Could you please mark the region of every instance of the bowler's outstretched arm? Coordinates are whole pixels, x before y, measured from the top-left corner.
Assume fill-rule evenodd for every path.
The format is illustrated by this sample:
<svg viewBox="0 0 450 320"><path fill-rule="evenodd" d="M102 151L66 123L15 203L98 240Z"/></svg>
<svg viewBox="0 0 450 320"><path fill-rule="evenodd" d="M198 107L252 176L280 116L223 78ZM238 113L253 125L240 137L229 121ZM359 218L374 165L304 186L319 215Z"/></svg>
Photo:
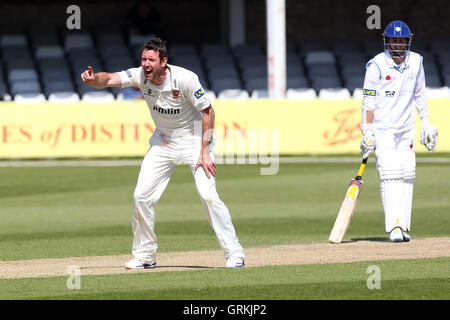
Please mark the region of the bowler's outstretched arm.
<svg viewBox="0 0 450 320"><path fill-rule="evenodd" d="M107 87L121 87L122 83L119 73L112 73L102 72L94 73L92 67L88 65L88 69L81 74L81 78L83 82L97 88L101 89Z"/></svg>

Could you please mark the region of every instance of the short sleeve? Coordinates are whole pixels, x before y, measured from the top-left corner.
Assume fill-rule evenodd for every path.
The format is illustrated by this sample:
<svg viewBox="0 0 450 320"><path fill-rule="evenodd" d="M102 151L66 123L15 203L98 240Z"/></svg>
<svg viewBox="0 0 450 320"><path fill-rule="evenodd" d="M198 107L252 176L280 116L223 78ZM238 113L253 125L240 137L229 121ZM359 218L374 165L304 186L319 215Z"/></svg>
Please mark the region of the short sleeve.
<svg viewBox="0 0 450 320"><path fill-rule="evenodd" d="M381 82L381 72L378 66L375 62L371 61L367 65L363 87L363 110L374 110L376 105L378 92Z"/></svg>
<svg viewBox="0 0 450 320"><path fill-rule="evenodd" d="M211 103L202 86L197 75L195 73L191 73L191 75L184 84L184 93L185 97L189 100L193 107L199 111L201 111L209 107Z"/></svg>
<svg viewBox="0 0 450 320"><path fill-rule="evenodd" d="M141 67L137 68L132 68L119 72L120 77L122 83L121 88L132 87L140 87L141 80L141 76L142 70L141 72Z"/></svg>

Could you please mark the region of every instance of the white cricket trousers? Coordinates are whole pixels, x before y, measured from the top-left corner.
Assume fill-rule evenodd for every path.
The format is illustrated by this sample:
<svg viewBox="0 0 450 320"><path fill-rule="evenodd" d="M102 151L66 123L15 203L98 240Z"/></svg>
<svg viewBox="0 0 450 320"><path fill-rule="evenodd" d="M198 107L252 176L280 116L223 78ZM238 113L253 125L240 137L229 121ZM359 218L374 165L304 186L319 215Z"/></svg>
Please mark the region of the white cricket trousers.
<svg viewBox="0 0 450 320"><path fill-rule="evenodd" d="M207 177L202 167L194 171L195 166L199 158L201 149L201 137L195 136L170 137L170 142L163 141L158 130L156 130L150 140L150 148L143 160L134 194L134 206L132 224L133 237L132 252L134 257L146 263L152 263L156 261L157 239L155 232L155 207L167 186L176 165L181 163L188 164L194 177L196 187L207 216L208 220L216 235L219 243L224 252L225 258L234 257L245 258L243 250L237 238L229 211L217 194L214 176ZM211 158L214 162L213 144L211 144L210 153Z"/></svg>
<svg viewBox="0 0 450 320"><path fill-rule="evenodd" d="M395 134L391 133L376 132L376 148L375 153L380 180L380 192L385 215L385 232L391 232L394 228L399 227L405 231L410 231L413 195L413 191L416 169L416 163L414 147L414 141L416 132L414 128L407 131Z"/></svg>

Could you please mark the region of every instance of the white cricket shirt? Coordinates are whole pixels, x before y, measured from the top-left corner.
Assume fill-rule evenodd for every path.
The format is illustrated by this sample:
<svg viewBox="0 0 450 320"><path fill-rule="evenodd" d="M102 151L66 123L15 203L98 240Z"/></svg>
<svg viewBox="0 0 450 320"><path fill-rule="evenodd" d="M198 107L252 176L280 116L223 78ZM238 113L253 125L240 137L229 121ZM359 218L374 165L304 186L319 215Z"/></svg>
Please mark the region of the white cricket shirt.
<svg viewBox="0 0 450 320"><path fill-rule="evenodd" d="M210 106L210 101L203 89L196 74L184 68L168 64L168 73L164 83L161 85L156 85L147 80L143 72L142 67L132 68L119 72L122 83L122 88L132 86L140 88L148 105L153 120L157 129L167 136L173 136L194 135L194 121L202 121L202 116L200 111L205 109Z"/></svg>
<svg viewBox="0 0 450 320"><path fill-rule="evenodd" d="M415 52L407 52L404 62L400 65L396 64L391 57L389 52L386 51L377 55L367 63L363 92L363 121L366 110L374 110L374 123L377 130L396 133L412 129L415 125L415 108L416 106L420 118L428 117L428 109L425 91L425 77L422 63L423 57Z"/></svg>

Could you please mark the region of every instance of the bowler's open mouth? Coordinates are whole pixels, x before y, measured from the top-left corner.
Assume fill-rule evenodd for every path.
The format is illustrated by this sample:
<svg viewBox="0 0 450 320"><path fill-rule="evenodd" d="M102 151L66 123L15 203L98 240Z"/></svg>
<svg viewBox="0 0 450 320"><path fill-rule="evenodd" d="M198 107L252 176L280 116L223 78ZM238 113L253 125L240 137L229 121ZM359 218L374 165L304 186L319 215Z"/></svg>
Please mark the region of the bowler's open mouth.
<svg viewBox="0 0 450 320"><path fill-rule="evenodd" d="M152 70L150 69L144 69L144 71L145 77L149 77L152 73Z"/></svg>

